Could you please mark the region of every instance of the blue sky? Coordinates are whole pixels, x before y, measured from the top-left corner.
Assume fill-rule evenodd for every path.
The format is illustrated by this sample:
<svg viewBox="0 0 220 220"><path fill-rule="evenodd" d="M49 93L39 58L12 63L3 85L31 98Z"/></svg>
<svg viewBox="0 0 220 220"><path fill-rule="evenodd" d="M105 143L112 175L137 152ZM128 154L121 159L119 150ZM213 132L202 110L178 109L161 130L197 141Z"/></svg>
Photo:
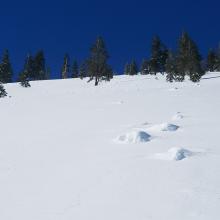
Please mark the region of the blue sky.
<svg viewBox="0 0 220 220"><path fill-rule="evenodd" d="M53 77L59 76L64 54L68 52L71 58L81 60L88 56L90 46L94 41L98 35L103 36L105 40L111 57L110 61L115 71L121 72L126 62L132 59L136 59L139 63L145 57L149 57L150 46L151 40L154 35L159 35L161 39L168 47L175 48L177 39L183 30L188 31L191 36L198 44L204 56L210 47L216 47L220 41L220 23L219 14L220 2L216 0L202 1L174 1L170 0L146 1L139 0L133 1L99 1L101 0L87 1L83 0L79 1L70 0L54 1L45 0L31 1L20 0L20 1L1 2L1 11L0 15L1 35L0 51L2 54L3 49L8 48L10 52L11 58L15 72L18 72L22 68L26 54L30 52L34 54L38 49L44 49L48 65L52 68Z"/></svg>

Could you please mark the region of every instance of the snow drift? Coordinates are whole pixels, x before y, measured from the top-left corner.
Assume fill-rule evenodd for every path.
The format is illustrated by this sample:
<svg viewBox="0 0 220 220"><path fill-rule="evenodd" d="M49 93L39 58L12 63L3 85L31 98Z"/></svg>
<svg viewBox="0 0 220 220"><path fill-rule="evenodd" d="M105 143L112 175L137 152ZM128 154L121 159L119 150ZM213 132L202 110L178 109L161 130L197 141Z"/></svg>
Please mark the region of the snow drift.
<svg viewBox="0 0 220 220"><path fill-rule="evenodd" d="M189 157L193 155L195 155L195 153L194 153L189 150L182 148L172 148L168 150L168 152L163 153L159 153L155 154L155 159L168 160L172 160L177 161L182 160Z"/></svg>
<svg viewBox="0 0 220 220"><path fill-rule="evenodd" d="M147 129L147 130L155 132L166 131L175 131L179 129L179 126L175 125L176 124L163 123L161 124L157 124L152 126Z"/></svg>
<svg viewBox="0 0 220 220"><path fill-rule="evenodd" d="M132 144L136 143L140 143L149 142L151 137L152 136L147 133L143 131L132 131L125 134L121 135L120 136L116 138L116 142L125 144L134 143Z"/></svg>
<svg viewBox="0 0 220 220"><path fill-rule="evenodd" d="M177 112L172 118L172 120L176 121L174 120L180 120L184 118L184 116L180 113L182 112Z"/></svg>

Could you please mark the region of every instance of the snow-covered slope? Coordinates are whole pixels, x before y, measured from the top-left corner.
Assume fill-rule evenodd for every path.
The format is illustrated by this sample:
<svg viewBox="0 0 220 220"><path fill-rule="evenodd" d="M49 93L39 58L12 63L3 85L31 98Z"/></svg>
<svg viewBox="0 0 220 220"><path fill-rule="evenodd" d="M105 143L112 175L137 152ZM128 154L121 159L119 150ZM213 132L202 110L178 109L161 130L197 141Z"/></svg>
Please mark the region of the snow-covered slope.
<svg viewBox="0 0 220 220"><path fill-rule="evenodd" d="M0 213L0 220L125 220L220 220L220 95L220 72L205 75L199 84L194 84L188 81L181 83L166 83L163 77L158 76L159 80L152 76L117 76L109 83L103 83L97 87L92 83L76 79L36 82L32 82L32 87L27 89L21 87L17 84L9 84L5 86L11 98L0 99Z"/></svg>

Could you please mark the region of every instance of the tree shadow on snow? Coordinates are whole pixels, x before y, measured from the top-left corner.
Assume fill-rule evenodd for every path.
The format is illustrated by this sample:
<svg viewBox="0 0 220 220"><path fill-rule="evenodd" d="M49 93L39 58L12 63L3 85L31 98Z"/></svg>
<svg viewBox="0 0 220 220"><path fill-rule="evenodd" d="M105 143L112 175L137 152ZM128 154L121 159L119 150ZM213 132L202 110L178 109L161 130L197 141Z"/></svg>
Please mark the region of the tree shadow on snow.
<svg viewBox="0 0 220 220"><path fill-rule="evenodd" d="M220 76L213 76L211 77L207 77L201 79L203 80L213 79L216 78L220 78Z"/></svg>

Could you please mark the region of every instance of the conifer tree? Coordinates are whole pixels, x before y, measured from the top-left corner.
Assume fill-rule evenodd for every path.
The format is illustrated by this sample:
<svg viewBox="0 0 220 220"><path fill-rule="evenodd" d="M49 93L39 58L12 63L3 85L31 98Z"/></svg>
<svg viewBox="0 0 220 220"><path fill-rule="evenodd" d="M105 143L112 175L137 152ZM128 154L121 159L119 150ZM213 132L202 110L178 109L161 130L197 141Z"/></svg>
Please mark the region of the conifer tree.
<svg viewBox="0 0 220 220"><path fill-rule="evenodd" d="M216 61L216 71L220 71L220 43L216 51L217 60Z"/></svg>
<svg viewBox="0 0 220 220"><path fill-rule="evenodd" d="M24 66L22 72L19 74L23 74L21 73L24 72L25 69L27 73L27 77L30 79L28 80L37 80L37 75L35 69L35 62L34 58L35 59L32 55L28 54L26 58Z"/></svg>
<svg viewBox="0 0 220 220"><path fill-rule="evenodd" d="M161 72L159 73L164 73L165 69L165 65L167 57L167 50L164 44L163 44L158 36L155 36L152 41L151 52L151 56L150 60L149 65L150 74L155 74Z"/></svg>
<svg viewBox="0 0 220 220"><path fill-rule="evenodd" d="M130 65L129 71L129 75L137 75L138 71L138 68L136 63L135 60L132 60L131 64Z"/></svg>
<svg viewBox="0 0 220 220"><path fill-rule="evenodd" d="M125 75L129 75L130 69L130 64L128 63L126 63L124 69L124 73Z"/></svg>
<svg viewBox="0 0 220 220"><path fill-rule="evenodd" d="M46 80L50 79L51 71L51 70L49 66L47 66L46 69Z"/></svg>
<svg viewBox="0 0 220 220"><path fill-rule="evenodd" d="M145 59L143 59L141 66L141 70L140 70L142 75L145 75L149 74L149 64L147 60Z"/></svg>
<svg viewBox="0 0 220 220"><path fill-rule="evenodd" d="M29 79L26 71L25 71L21 73L19 79L20 77L20 85L23 87L28 88L26 87L31 87L30 82L29 84Z"/></svg>
<svg viewBox="0 0 220 220"><path fill-rule="evenodd" d="M177 70L176 69L176 61L175 56L172 51L169 51L168 53L168 57L166 61L165 68L166 74L167 72L166 79L168 82L172 82L174 81Z"/></svg>
<svg viewBox="0 0 220 220"><path fill-rule="evenodd" d="M98 37L94 45L93 44L90 50L90 56L88 60L88 70L90 78L89 82L90 81L94 79L95 79L95 86L97 86L99 82L99 81L104 79L106 80L110 80L113 76L112 70L110 66L109 66L107 62L109 58L109 55L106 48L104 41L101 37Z"/></svg>
<svg viewBox="0 0 220 220"><path fill-rule="evenodd" d="M183 32L181 37L180 38L178 43L177 58L177 71L178 71L176 79L178 80L176 81L183 81L185 77L185 76L188 72L190 59L190 51L189 44L190 40L188 34L185 32Z"/></svg>
<svg viewBox="0 0 220 220"><path fill-rule="evenodd" d="M12 77L13 73L12 66L10 62L9 54L8 50L5 50L3 56L2 61L0 65L0 82L4 83L8 83L12 82Z"/></svg>
<svg viewBox="0 0 220 220"><path fill-rule="evenodd" d="M82 79L87 76L87 67L86 62L82 62L82 63L79 68L79 78Z"/></svg>
<svg viewBox="0 0 220 220"><path fill-rule="evenodd" d="M61 78L64 79L68 78L70 71L70 63L69 65L70 61L68 54L65 54L64 59L64 61L61 73Z"/></svg>
<svg viewBox="0 0 220 220"><path fill-rule="evenodd" d="M168 48L167 50L166 46L162 45L161 53L160 62L160 70L162 74L166 71L165 70L166 61L168 57Z"/></svg>
<svg viewBox="0 0 220 220"><path fill-rule="evenodd" d="M204 75L205 71L203 69L201 64L202 58L199 52L199 50L195 42L191 40L189 47L190 47L191 54L190 58L191 56L190 62L191 60L189 67L189 75L190 79L192 82L196 82L200 81L201 77Z"/></svg>
<svg viewBox="0 0 220 220"><path fill-rule="evenodd" d="M78 64L76 60L73 62L72 71L72 78L76 78L80 75L79 74Z"/></svg>
<svg viewBox="0 0 220 220"><path fill-rule="evenodd" d="M6 97L7 95L7 93L2 83L0 81L0 98Z"/></svg>
<svg viewBox="0 0 220 220"><path fill-rule="evenodd" d="M157 74L155 73L160 72L159 60L160 58L160 49L161 43L159 37L157 37L157 36L153 38L151 48L151 56L149 64L150 74Z"/></svg>
<svg viewBox="0 0 220 220"><path fill-rule="evenodd" d="M191 60L189 64L189 72L188 76L189 74L190 79L192 82L196 82L200 81L201 77L204 75L204 71L201 66L201 58L199 61L198 58L197 53L192 53L191 58Z"/></svg>
<svg viewBox="0 0 220 220"><path fill-rule="evenodd" d="M103 79L107 81L110 81L113 77L113 71L111 66L107 64L104 72L104 76Z"/></svg>
<svg viewBox="0 0 220 220"><path fill-rule="evenodd" d="M196 44L195 43L189 36L186 32L184 32L181 37L179 41L177 57L177 69L176 80L180 81L184 81L185 75L188 75L193 82L195 82L199 81L204 72L201 66L201 57L199 53L199 51Z"/></svg>
<svg viewBox="0 0 220 220"><path fill-rule="evenodd" d="M33 60L31 56L29 55L28 55L25 61L24 67L22 71L19 76L19 81L22 87L30 87L30 85L29 80L33 71Z"/></svg>
<svg viewBox="0 0 220 220"><path fill-rule="evenodd" d="M207 70L211 72L215 71L216 69L217 71L218 63L218 57L215 51L211 49L210 49L207 56Z"/></svg>
<svg viewBox="0 0 220 220"><path fill-rule="evenodd" d="M41 49L39 52L38 51L35 57L34 56L33 69L33 74L32 79L35 80L45 80L47 78L46 67L44 53Z"/></svg>

